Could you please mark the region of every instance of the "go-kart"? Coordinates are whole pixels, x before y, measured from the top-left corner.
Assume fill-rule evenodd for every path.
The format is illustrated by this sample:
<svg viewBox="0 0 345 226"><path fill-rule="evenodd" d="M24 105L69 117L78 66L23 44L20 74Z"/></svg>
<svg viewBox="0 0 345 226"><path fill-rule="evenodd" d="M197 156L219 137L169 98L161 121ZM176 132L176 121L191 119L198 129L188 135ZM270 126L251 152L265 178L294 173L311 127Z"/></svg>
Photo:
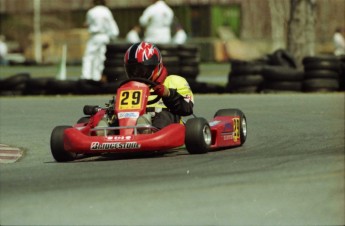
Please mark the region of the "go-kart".
<svg viewBox="0 0 345 226"><path fill-rule="evenodd" d="M85 115L73 126L58 126L53 129L50 140L51 152L54 158L58 162L74 161L79 154L88 155L101 155L111 153L132 153L163 152L182 147L185 147L190 154L202 154L215 149L223 149L235 146L241 146L246 141L247 133L247 127L246 118L243 112L238 109L222 109L217 111L211 121L192 115L192 117L182 118L180 123L173 123L161 129L156 128L148 123L139 123L139 118L149 115L146 111L148 105L155 103L161 99L159 96L149 101L149 96L153 97L154 93L150 93L150 88L158 84L146 79L137 78L125 80L117 89L116 98L114 97L104 107L88 105L84 106L83 110Z"/></svg>

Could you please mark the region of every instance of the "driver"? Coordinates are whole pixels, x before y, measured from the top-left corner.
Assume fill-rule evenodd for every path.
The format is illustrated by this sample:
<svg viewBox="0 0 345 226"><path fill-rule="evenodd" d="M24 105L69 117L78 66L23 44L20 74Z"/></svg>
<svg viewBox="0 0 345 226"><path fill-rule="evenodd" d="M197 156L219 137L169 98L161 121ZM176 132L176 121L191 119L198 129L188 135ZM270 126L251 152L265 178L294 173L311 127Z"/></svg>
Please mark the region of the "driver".
<svg viewBox="0 0 345 226"><path fill-rule="evenodd" d="M187 116L193 114L193 109L194 101L193 94L188 83L185 78L177 75L169 75L162 61L162 57L159 49L154 44L146 42L140 42L132 45L126 52L124 57L125 69L129 78L146 78L158 84L153 87L154 94L149 96L149 100L155 99L156 95L162 97L158 102L147 106L147 112L150 112L152 116L151 120L153 126L160 129L172 123L179 123L181 119L181 116Z"/></svg>

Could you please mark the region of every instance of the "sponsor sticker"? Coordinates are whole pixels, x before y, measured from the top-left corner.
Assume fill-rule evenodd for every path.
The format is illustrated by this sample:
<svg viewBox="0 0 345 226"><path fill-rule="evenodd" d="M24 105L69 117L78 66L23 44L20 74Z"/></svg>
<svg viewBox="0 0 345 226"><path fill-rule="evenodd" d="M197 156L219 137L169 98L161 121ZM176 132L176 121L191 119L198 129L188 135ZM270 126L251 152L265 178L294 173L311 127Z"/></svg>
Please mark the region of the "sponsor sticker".
<svg viewBox="0 0 345 226"><path fill-rule="evenodd" d="M223 132L232 132L233 130L234 129L232 124L230 123L226 123L224 126Z"/></svg>
<svg viewBox="0 0 345 226"><path fill-rule="evenodd" d="M209 122L210 127L211 126L214 126L220 123L222 121L213 121Z"/></svg>
<svg viewBox="0 0 345 226"><path fill-rule="evenodd" d="M233 139L233 135L231 134L226 134L228 135L224 135L223 138L224 142L226 140L232 140Z"/></svg>
<svg viewBox="0 0 345 226"><path fill-rule="evenodd" d="M128 136L107 136L106 139L109 140L131 140L132 136L126 135Z"/></svg>
<svg viewBox="0 0 345 226"><path fill-rule="evenodd" d="M236 143L240 138L240 119L238 118L233 118L233 138Z"/></svg>
<svg viewBox="0 0 345 226"><path fill-rule="evenodd" d="M92 150L103 150L120 149L136 149L140 148L140 144L139 144L136 142L124 142L126 143L116 142L108 143L92 142L90 148Z"/></svg>
<svg viewBox="0 0 345 226"><path fill-rule="evenodd" d="M128 118L138 118L139 116L139 112L120 112L119 114L118 112L118 117L119 119Z"/></svg>

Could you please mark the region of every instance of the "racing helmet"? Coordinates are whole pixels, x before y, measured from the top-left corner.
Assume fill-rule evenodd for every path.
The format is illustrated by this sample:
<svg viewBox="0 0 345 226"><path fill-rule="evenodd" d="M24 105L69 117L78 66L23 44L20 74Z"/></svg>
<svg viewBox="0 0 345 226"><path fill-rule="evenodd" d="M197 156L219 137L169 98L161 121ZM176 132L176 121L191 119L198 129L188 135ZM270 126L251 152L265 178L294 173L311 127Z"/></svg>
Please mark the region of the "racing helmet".
<svg viewBox="0 0 345 226"><path fill-rule="evenodd" d="M124 59L125 69L127 74L129 78L143 78L148 79L152 81L156 81L160 75L163 67L162 59L161 54L158 48L154 44L146 42L139 42L141 43L136 43L129 47L125 54Z"/></svg>

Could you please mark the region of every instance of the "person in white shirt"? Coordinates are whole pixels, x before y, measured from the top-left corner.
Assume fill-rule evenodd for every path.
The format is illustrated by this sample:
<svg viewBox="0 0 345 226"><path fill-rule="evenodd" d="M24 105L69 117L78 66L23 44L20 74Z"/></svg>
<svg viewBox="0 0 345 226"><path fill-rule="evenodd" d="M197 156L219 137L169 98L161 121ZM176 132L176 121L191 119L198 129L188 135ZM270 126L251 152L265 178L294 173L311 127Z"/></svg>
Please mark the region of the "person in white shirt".
<svg viewBox="0 0 345 226"><path fill-rule="evenodd" d="M343 35L342 32L344 32L344 29L338 28L337 27L333 36L333 40L334 46L335 47L334 54L338 56L341 55L345 55L345 40Z"/></svg>
<svg viewBox="0 0 345 226"><path fill-rule="evenodd" d="M126 37L126 41L133 44L141 41L140 35L139 35L141 31L141 27L138 25L134 26L127 34Z"/></svg>
<svg viewBox="0 0 345 226"><path fill-rule="evenodd" d="M187 40L187 34L184 29L183 29L181 25L177 25L176 29L176 33L174 35L172 39L173 44L177 44L180 45L184 44Z"/></svg>
<svg viewBox="0 0 345 226"><path fill-rule="evenodd" d="M98 81L102 81L102 74L104 67L106 48L107 44L112 40L117 38L119 34L119 29L117 24L113 17L112 13L106 5L105 0L93 0L93 7L87 11L86 18L86 23L90 36L86 46L85 52L83 57L82 68L82 73L81 78L91 80Z"/></svg>
<svg viewBox="0 0 345 226"><path fill-rule="evenodd" d="M6 57L8 53L8 49L7 45L5 41L5 37L4 35L0 35L0 65L7 65L8 63Z"/></svg>
<svg viewBox="0 0 345 226"><path fill-rule="evenodd" d="M166 44L171 42L171 26L173 22L174 14L173 10L162 0L156 0L155 3L146 8L143 13L139 19L140 25L146 28L144 38L145 41L157 44Z"/></svg>

